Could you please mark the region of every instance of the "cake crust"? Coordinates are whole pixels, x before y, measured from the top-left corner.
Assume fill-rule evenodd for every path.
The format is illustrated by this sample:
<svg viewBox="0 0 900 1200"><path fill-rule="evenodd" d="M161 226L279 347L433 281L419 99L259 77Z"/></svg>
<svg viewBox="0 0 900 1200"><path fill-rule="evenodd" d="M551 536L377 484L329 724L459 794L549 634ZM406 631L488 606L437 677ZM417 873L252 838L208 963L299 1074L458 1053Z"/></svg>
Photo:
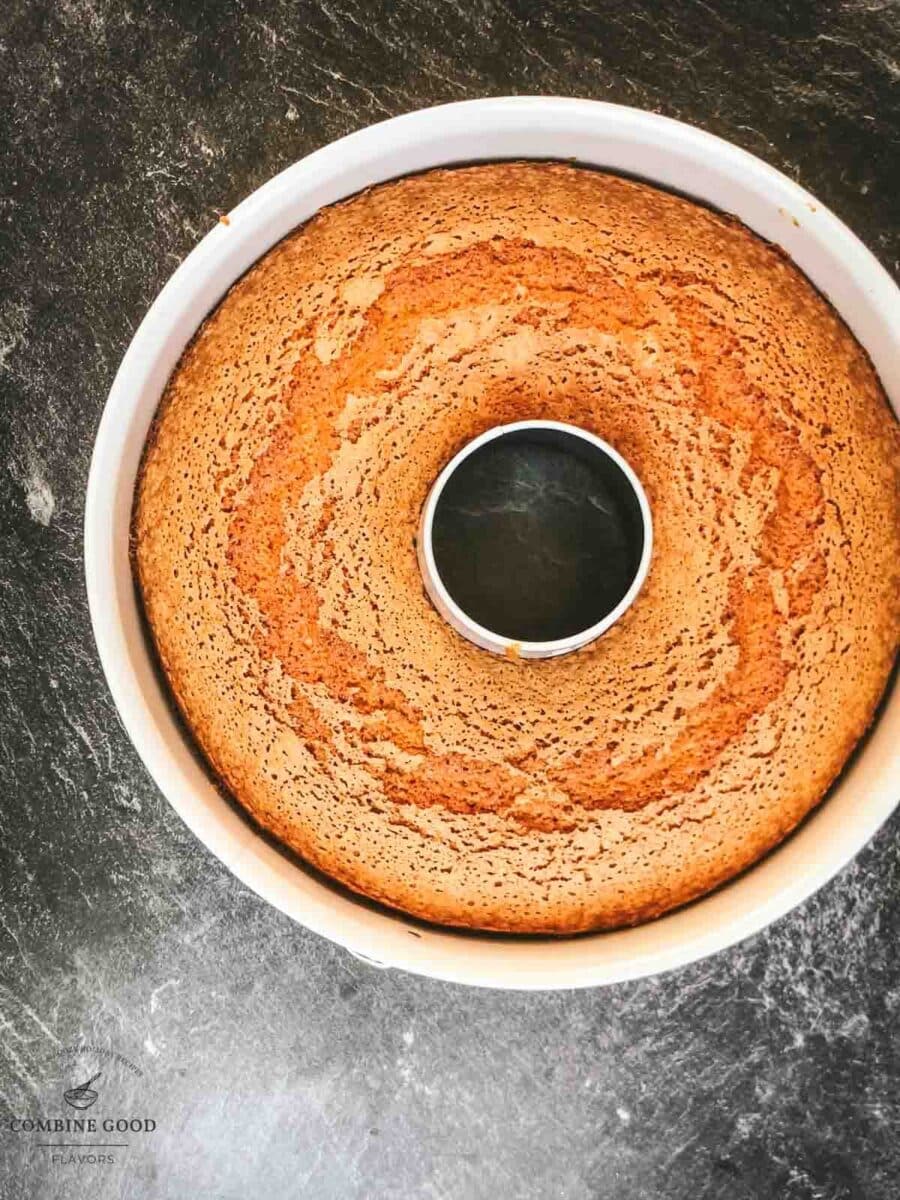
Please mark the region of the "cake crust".
<svg viewBox="0 0 900 1200"><path fill-rule="evenodd" d="M507 163L429 172L375 188L323 211L273 249L233 287L191 343L169 383L142 462L134 509L133 558L149 626L174 698L215 773L257 822L319 869L365 895L430 921L492 930L564 933L635 923L687 902L741 871L783 838L821 799L871 720L895 658L900 622L900 437L871 363L840 318L785 256L737 223L674 195L600 172L558 164ZM537 418L576 423L614 445L638 471L654 512L654 558L645 588L624 618L595 645L566 658L531 661L489 655L458 636L427 602L413 544L421 505L438 470L465 442L496 423Z"/></svg>

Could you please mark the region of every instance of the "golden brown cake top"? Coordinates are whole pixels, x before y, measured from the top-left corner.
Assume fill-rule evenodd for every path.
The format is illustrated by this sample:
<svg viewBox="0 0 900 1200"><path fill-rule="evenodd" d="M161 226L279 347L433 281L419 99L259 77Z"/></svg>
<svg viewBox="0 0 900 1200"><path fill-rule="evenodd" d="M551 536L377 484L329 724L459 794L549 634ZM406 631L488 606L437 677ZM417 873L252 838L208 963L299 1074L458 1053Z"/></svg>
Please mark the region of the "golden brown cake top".
<svg viewBox="0 0 900 1200"><path fill-rule="evenodd" d="M228 295L189 348L171 382L146 454L135 515L136 562L150 624L177 700L216 771L253 816L314 864L358 890L431 920L499 929L568 931L642 919L709 889L772 846L819 800L869 721L896 652L899 545L897 428L867 357L832 310L782 254L736 223L670 194L597 172L560 165L509 163L427 173L374 189L323 212L271 251ZM622 452L642 479L654 513L655 552L647 585L626 617L592 648L564 658L529 662L490 655L457 636L426 601L413 546L420 507L439 468L469 439L495 424L535 417L569 422L594 432Z"/></svg>

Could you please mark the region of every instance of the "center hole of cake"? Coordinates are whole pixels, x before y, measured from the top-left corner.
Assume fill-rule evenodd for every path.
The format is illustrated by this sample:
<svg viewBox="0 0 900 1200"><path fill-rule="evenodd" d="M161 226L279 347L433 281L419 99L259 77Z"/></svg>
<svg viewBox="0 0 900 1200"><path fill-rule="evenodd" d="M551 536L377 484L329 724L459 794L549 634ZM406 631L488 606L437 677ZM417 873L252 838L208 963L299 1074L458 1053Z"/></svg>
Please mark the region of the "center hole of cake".
<svg viewBox="0 0 900 1200"><path fill-rule="evenodd" d="M433 514L432 545L436 569L447 592L467 617L493 633L516 641L549 642L581 634L607 618L623 600L637 575L643 549L643 527L639 503L629 478L609 453L577 433L539 427L515 430L493 438L462 459L445 482Z"/></svg>

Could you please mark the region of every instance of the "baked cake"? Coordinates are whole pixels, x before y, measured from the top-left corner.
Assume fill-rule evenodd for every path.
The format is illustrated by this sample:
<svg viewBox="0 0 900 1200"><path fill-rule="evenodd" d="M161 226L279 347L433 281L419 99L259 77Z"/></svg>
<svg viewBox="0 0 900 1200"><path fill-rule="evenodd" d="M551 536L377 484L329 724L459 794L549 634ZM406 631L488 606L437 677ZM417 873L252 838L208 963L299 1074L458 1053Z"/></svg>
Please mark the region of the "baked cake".
<svg viewBox="0 0 900 1200"><path fill-rule="evenodd" d="M708 891L774 847L822 798L872 719L898 647L898 430L868 357L833 310L782 253L733 220L651 187L571 165L504 163L430 172L375 188L322 212L263 257L208 318L172 376L145 453L134 513L134 558L149 624L176 702L217 776L259 824L323 872L365 895L430 921L491 930L564 933L640 922ZM573 423L612 443L636 469L652 504L656 545L649 578L635 605L603 639L576 655L534 662L492 655L458 637L426 600L413 546L421 505L438 471L469 439L495 424L536 417Z"/></svg>

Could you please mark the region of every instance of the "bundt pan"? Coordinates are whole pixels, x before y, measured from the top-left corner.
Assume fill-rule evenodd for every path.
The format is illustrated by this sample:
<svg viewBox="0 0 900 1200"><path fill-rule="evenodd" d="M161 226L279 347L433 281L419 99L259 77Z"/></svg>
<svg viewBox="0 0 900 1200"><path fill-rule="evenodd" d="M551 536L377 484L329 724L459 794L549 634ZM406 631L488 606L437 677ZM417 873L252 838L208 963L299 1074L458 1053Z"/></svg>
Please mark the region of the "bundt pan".
<svg viewBox="0 0 900 1200"><path fill-rule="evenodd" d="M137 332L115 379L97 437L87 493L85 548L88 597L101 661L124 725L157 785L197 836L249 887L306 926L373 963L474 985L529 989L590 986L653 974L704 957L756 932L802 901L843 867L874 833L900 798L900 699L896 688L884 699L878 720L825 800L780 846L743 874L699 900L640 926L562 938L460 932L419 922L357 897L318 875L264 834L218 788L175 713L149 643L133 581L129 548L133 496L145 440L167 381L194 332L234 282L266 251L319 209L371 185L429 168L478 161L553 159L600 167L669 188L738 218L755 233L780 246L832 303L870 356L896 412L900 401L900 291L863 245L808 193L757 159L706 133L655 115L596 102L550 98L512 98L461 103L413 113L353 134L290 167L247 199L204 239L164 288Z"/></svg>

